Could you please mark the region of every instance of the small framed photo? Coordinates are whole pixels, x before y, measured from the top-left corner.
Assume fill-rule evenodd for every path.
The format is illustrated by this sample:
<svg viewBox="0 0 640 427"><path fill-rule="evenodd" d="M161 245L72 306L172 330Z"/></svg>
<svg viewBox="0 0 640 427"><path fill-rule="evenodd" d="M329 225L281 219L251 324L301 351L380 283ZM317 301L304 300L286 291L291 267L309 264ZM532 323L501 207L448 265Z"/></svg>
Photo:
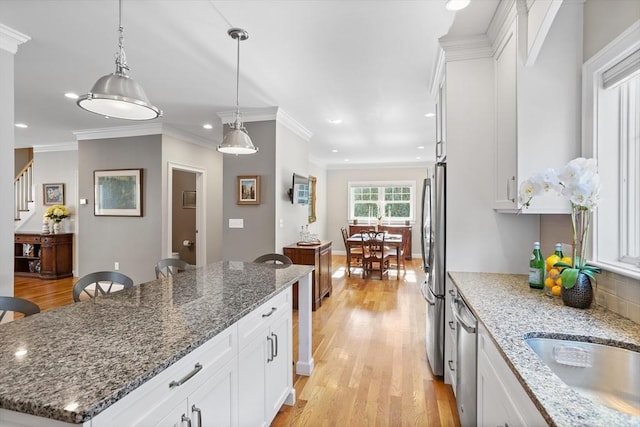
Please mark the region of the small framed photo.
<svg viewBox="0 0 640 427"><path fill-rule="evenodd" d="M260 204L260 176L237 176L237 204L242 205L256 205Z"/></svg>
<svg viewBox="0 0 640 427"><path fill-rule="evenodd" d="M52 184L43 184L43 205L64 205L65 202L64 197L64 184L60 183L56 183Z"/></svg>
<svg viewBox="0 0 640 427"><path fill-rule="evenodd" d="M182 207L185 209L195 209L196 207L196 191L183 191L182 198Z"/></svg>
<svg viewBox="0 0 640 427"><path fill-rule="evenodd" d="M142 169L128 169L124 170L100 170L94 171L94 189L95 193L94 210L94 215L99 216L142 216Z"/></svg>

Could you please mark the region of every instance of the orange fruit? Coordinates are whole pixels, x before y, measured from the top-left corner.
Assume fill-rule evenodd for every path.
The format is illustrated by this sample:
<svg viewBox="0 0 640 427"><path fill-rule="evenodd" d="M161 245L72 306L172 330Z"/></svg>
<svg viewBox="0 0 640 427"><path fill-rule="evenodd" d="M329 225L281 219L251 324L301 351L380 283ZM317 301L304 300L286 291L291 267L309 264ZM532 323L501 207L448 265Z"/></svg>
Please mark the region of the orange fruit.
<svg viewBox="0 0 640 427"><path fill-rule="evenodd" d="M549 277L548 276L545 280L545 286L549 288L553 288L551 287L555 286L555 282L553 278Z"/></svg>
<svg viewBox="0 0 640 427"><path fill-rule="evenodd" d="M564 257L560 260L561 262L566 264L571 265L571 257L567 256Z"/></svg>
<svg viewBox="0 0 640 427"><path fill-rule="evenodd" d="M562 278L559 276L558 276L555 281L555 283L557 286L561 286L562 284Z"/></svg>
<svg viewBox="0 0 640 427"><path fill-rule="evenodd" d="M548 271L550 271L556 263L561 261L561 259L558 255L554 254L553 254L548 257L547 258L545 263L547 272Z"/></svg>
<svg viewBox="0 0 640 427"><path fill-rule="evenodd" d="M561 286L557 285L551 288L552 295L556 296L560 296L561 294Z"/></svg>

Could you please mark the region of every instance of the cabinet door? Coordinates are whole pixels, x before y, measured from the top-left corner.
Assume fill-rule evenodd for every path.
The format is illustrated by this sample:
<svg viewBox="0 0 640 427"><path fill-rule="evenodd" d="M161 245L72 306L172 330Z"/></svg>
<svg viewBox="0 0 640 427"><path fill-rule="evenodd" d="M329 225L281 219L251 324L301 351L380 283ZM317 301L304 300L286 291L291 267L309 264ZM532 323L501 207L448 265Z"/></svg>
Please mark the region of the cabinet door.
<svg viewBox="0 0 640 427"><path fill-rule="evenodd" d="M237 407L236 392L234 385L234 363L229 363L218 371L201 386L189 396L187 406L185 410L194 427L206 427L229 426L235 425Z"/></svg>
<svg viewBox="0 0 640 427"><path fill-rule="evenodd" d="M258 337L241 350L239 358L238 384L239 390L239 401L238 422L240 426L261 426L266 425L265 420L265 395L267 359L268 330L264 330L264 334Z"/></svg>
<svg viewBox="0 0 640 427"><path fill-rule="evenodd" d="M523 426L527 424L519 416L515 408L497 374L484 355L480 355L478 362L478 426Z"/></svg>
<svg viewBox="0 0 640 427"><path fill-rule="evenodd" d="M271 422L290 393L292 385L292 344L291 340L292 328L292 318L290 312L285 315L275 319L270 331L270 339L268 343L268 354L272 357L268 357L267 370L266 399L267 422Z"/></svg>
<svg viewBox="0 0 640 427"><path fill-rule="evenodd" d="M332 285L331 269L332 257L331 245L329 245L321 249L319 257L319 267L320 271L319 278L319 294L321 299L331 293Z"/></svg>
<svg viewBox="0 0 640 427"><path fill-rule="evenodd" d="M496 123L495 186L494 209L511 209L517 207L517 131L516 90L517 54L516 44L515 23L511 28L510 32L499 47L495 57Z"/></svg>
<svg viewBox="0 0 640 427"><path fill-rule="evenodd" d="M187 407L188 408L186 399L181 401L168 411L164 413L164 417L159 421L153 424L147 424L148 425L152 425L155 427L182 427L182 416L188 417ZM145 424L144 419L142 424L137 424L141 426Z"/></svg>

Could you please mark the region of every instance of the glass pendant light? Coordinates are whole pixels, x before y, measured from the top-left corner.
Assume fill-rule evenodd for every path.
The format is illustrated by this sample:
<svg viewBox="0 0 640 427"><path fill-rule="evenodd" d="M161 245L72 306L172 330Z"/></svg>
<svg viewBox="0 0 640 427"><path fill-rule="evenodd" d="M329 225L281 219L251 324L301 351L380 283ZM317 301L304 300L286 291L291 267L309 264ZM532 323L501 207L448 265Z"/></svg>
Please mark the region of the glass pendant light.
<svg viewBox="0 0 640 427"><path fill-rule="evenodd" d="M129 69L127 64L123 44L122 7L122 0L119 0L119 51L116 56L116 72L99 78L88 94L79 97L76 103L79 107L91 112L110 118L117 118L129 120L147 120L154 119L162 115L162 111L150 103L142 87L126 74Z"/></svg>
<svg viewBox="0 0 640 427"><path fill-rule="evenodd" d="M232 28L227 31L230 37L237 40L237 74L236 97L236 110L234 114L234 122L229 125L230 129L225 135L221 144L216 148L219 152L231 154L252 154L257 152L258 148L254 146L242 122L239 104L239 69L240 47L240 41L248 39L248 34L245 30L238 28Z"/></svg>

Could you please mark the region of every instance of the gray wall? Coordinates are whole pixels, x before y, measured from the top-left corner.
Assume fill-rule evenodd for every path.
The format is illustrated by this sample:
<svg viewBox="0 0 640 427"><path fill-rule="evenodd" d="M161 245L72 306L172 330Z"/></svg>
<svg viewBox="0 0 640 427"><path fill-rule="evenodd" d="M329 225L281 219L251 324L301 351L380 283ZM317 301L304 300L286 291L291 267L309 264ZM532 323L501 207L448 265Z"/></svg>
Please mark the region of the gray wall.
<svg viewBox="0 0 640 427"><path fill-rule="evenodd" d="M224 154L223 159L223 217L222 221L223 237L223 260L233 260L250 261L262 254L274 251L275 233L275 214L276 192L275 161L276 125L274 121L244 123L253 142L259 149L257 153L250 155L232 155ZM237 188L237 177L243 175L260 175L260 205L238 205L236 196ZM244 228L229 229L228 224L230 218L244 220ZM228 130L226 124L224 131Z"/></svg>
<svg viewBox="0 0 640 427"><path fill-rule="evenodd" d="M78 174L79 178L78 197L88 199L88 204L80 206L77 213L79 223L78 244L78 275L82 276L94 271L113 270L116 260L120 265L120 271L129 276L138 284L155 278L153 267L161 255L161 225L162 215L161 172L162 144L161 135L152 135L122 138L83 140L78 142ZM120 217L94 216L93 171L109 169L143 169L143 178L142 217Z"/></svg>
<svg viewBox="0 0 640 427"><path fill-rule="evenodd" d="M13 194L14 168L14 55L0 48L0 205L7 207L14 206ZM2 209L0 215L0 295L13 296L13 271L14 267L13 256L14 213L12 209Z"/></svg>
<svg viewBox="0 0 640 427"><path fill-rule="evenodd" d="M196 246L183 246L183 240L190 240L195 241L196 217L196 210L192 208L185 208L183 205L183 193L186 191L196 191L196 177L195 173L178 170L173 171L172 200L172 252L177 252L181 260L193 265L196 265Z"/></svg>
<svg viewBox="0 0 640 427"><path fill-rule="evenodd" d="M427 177L427 164L423 167L393 168L331 169L327 171L327 185L326 189L327 199L326 207L327 211L327 235L334 243L333 247L334 252L344 254L345 250L341 235L340 228L348 225L348 181L383 181L408 180L416 182L416 201L412 234L412 254L416 257L421 257L420 238L420 200L423 180Z"/></svg>
<svg viewBox="0 0 640 427"><path fill-rule="evenodd" d="M584 6L583 47L583 56L585 62L594 55L636 21L640 18L640 1L636 0L587 0Z"/></svg>

